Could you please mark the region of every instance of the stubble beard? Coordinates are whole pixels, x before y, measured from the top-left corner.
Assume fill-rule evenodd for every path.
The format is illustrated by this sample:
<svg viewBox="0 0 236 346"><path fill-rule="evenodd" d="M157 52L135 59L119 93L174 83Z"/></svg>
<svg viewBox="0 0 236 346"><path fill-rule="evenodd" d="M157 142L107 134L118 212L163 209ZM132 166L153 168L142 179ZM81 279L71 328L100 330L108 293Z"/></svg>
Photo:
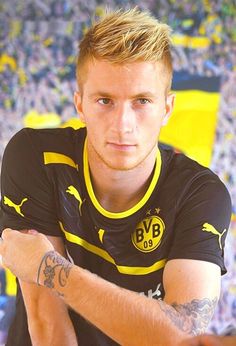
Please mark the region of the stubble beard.
<svg viewBox="0 0 236 346"><path fill-rule="evenodd" d="M99 162L104 166L114 171L126 172L134 170L139 167L145 166L145 163L147 159L155 149L155 154L157 149L157 143L154 143L154 144L146 154L138 160L134 160L136 161L134 163L120 164L113 164L104 158L96 149L91 142L90 144L93 151L96 156L98 162ZM154 155L156 158L156 154ZM155 165L155 160L154 163Z"/></svg>

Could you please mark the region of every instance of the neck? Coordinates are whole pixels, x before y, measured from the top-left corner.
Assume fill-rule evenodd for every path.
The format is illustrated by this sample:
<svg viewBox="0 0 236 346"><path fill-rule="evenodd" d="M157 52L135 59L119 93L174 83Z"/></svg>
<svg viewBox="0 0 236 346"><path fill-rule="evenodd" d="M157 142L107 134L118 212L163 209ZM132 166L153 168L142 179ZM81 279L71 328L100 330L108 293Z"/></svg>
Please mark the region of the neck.
<svg viewBox="0 0 236 346"><path fill-rule="evenodd" d="M89 162L90 174L94 192L97 199L102 207L108 211L113 212L123 212L135 206L142 198L145 194L151 182L153 169L155 164L156 156L156 149L138 166L129 170L117 170L109 167L97 157L92 156L92 160L89 154Z"/></svg>

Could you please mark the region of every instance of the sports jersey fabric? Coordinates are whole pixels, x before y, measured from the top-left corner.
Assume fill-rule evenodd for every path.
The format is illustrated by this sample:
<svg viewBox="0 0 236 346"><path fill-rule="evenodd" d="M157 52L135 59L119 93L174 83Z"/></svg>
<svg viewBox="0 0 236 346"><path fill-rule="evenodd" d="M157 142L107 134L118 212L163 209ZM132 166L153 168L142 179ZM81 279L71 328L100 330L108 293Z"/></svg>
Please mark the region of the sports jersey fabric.
<svg viewBox="0 0 236 346"><path fill-rule="evenodd" d="M76 264L120 286L156 299L162 299L165 293L162 281L163 270L167 261L174 259L191 259L207 261L217 264L221 268L222 274L226 272L223 257L224 242L231 215L231 203L228 191L220 180L213 172L182 154L177 154L169 149L165 149L160 145L157 151L156 163L150 178L150 184L143 198L132 208L123 212L115 213L105 210L96 198L91 181L87 153L86 129L75 130L71 128L45 130L23 129L13 137L7 146L3 157L2 172L0 225L1 229L8 227L19 230L31 228L50 236L57 236L63 238L70 259ZM80 345L115 345L116 343L73 311L70 311L71 316ZM18 286L16 316L10 329L7 346L23 346L31 345L28 333L26 315L21 293Z"/></svg>

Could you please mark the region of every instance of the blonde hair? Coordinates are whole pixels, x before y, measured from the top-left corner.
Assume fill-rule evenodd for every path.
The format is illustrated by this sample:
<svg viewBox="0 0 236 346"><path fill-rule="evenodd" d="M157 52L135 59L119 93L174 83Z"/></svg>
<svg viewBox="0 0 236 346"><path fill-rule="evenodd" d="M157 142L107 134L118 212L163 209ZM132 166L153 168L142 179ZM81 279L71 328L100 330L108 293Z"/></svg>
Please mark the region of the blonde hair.
<svg viewBox="0 0 236 346"><path fill-rule="evenodd" d="M147 12L141 11L136 8L126 10L119 10L105 14L99 21L94 23L82 39L79 46L79 52L77 60L76 73L79 84L83 83L81 75L86 62L93 59L100 59L119 64L128 63L136 61L144 61L153 62L162 61L168 76L170 85L172 76L172 60L170 50L171 43L170 34L171 30L168 25L161 23Z"/></svg>

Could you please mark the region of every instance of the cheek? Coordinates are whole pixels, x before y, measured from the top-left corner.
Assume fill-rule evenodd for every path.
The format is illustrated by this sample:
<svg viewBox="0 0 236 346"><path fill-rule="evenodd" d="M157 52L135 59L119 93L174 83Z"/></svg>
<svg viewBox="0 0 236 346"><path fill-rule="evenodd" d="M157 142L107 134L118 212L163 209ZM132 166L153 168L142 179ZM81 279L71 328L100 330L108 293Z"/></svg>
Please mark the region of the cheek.
<svg viewBox="0 0 236 346"><path fill-rule="evenodd" d="M95 141L101 141L101 138L104 137L106 131L102 121L97 118L91 118L90 116L89 120L87 117L87 121L86 124L88 137L95 143L97 142Z"/></svg>
<svg viewBox="0 0 236 346"><path fill-rule="evenodd" d="M150 147L152 147L156 145L158 141L160 133L161 126L156 124L155 123L155 127L153 123L152 124L148 129L145 134L146 137L145 138L146 142L149 143Z"/></svg>
<svg viewBox="0 0 236 346"><path fill-rule="evenodd" d="M162 120L164 119L155 115L153 116L148 115L143 121L142 124L140 124L143 129L143 133L144 131L146 135L152 137L156 137L159 133L162 126Z"/></svg>

